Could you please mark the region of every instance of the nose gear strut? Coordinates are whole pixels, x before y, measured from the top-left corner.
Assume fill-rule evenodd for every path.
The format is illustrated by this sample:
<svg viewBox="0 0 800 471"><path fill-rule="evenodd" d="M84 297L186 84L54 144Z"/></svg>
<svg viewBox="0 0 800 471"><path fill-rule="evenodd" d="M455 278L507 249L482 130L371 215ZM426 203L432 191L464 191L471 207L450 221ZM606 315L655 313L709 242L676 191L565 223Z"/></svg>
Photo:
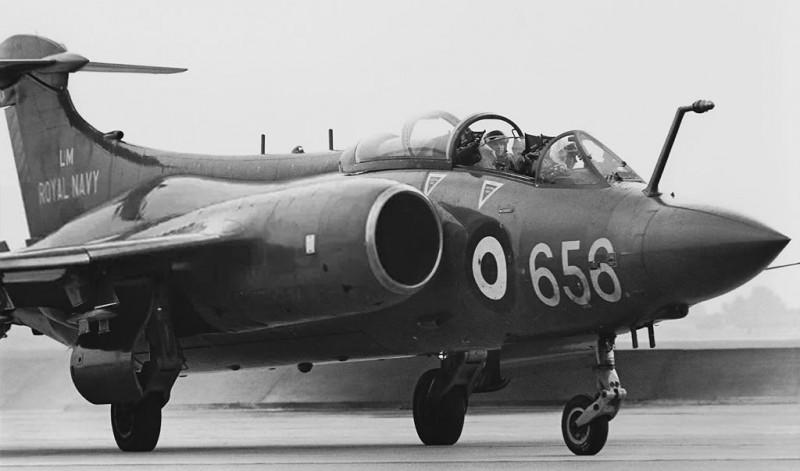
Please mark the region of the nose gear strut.
<svg viewBox="0 0 800 471"><path fill-rule="evenodd" d="M608 432L608 422L616 416L623 401L627 394L625 389L621 387L620 380L615 368L614 347L615 334L602 334L598 337L596 355L597 364L593 369L596 377L597 393L594 399L585 395L574 396L566 405L562 417L562 433L566 444L571 451L577 455L593 455L599 452L605 444Z"/></svg>

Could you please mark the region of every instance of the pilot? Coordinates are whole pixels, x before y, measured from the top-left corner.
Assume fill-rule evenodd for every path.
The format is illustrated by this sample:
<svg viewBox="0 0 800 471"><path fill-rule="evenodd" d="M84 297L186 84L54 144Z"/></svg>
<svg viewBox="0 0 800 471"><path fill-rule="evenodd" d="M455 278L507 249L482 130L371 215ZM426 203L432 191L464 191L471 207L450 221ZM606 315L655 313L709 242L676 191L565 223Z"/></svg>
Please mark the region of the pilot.
<svg viewBox="0 0 800 471"><path fill-rule="evenodd" d="M524 172L524 159L521 155L517 155L508 151L507 145L509 140L504 133L498 130L494 130L486 133L483 137L482 144L479 148L481 159L474 165L483 168L512 171L518 173Z"/></svg>
<svg viewBox="0 0 800 471"><path fill-rule="evenodd" d="M570 170L576 167L576 163L581 162L578 168L582 168L582 162L580 161L578 148L574 142L566 142L560 141L552 146L550 154L555 167L565 170Z"/></svg>
<svg viewBox="0 0 800 471"><path fill-rule="evenodd" d="M574 142L569 142L561 151L566 168L571 169L575 168L577 163L580 161L579 152L577 146ZM582 162L579 163L581 164L576 167L582 168Z"/></svg>

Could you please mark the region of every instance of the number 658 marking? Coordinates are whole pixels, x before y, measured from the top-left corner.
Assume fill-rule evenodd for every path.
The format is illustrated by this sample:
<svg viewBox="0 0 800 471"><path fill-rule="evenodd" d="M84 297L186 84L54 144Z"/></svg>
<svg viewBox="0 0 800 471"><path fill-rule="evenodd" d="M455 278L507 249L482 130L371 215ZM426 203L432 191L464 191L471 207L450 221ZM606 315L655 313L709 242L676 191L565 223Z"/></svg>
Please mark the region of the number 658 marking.
<svg viewBox="0 0 800 471"><path fill-rule="evenodd" d="M593 243L588 254L588 260L595 268L589 269L589 277L591 281L591 286L600 298L608 302L618 302L622 293L619 280L613 269L607 262L594 262L598 250L603 249L608 253L614 252L611 242L605 238L600 238ZM530 255L529 264L533 289L540 300L548 306L555 307L560 303L561 294L557 279L551 270L546 267L536 267L536 261L540 254L552 259L553 254L549 246L544 243L539 243L533 249ZM590 283L586 276L577 266L569 265L569 252L580 249L580 241L563 241L561 249L562 270L564 275L577 277L582 290L576 294L568 285L563 287L564 293L570 300L579 305L587 305L591 299ZM613 285L613 291L609 292L603 291L599 282L600 276L604 274L609 277ZM540 282L544 279L552 285L552 296L545 296L540 287Z"/></svg>

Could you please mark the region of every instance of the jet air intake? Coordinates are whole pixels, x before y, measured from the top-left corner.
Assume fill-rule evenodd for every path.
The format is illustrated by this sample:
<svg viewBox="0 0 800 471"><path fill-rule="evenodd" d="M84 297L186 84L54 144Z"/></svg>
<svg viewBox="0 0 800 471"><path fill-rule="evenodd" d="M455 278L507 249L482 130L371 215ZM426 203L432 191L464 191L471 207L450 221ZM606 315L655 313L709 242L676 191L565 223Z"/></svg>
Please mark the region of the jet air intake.
<svg viewBox="0 0 800 471"><path fill-rule="evenodd" d="M410 294L424 285L433 276L441 258L442 246L442 229L436 213L422 194L409 187L398 185L385 190L376 200L368 216L366 232L367 252L370 266L379 282L390 291L400 294Z"/></svg>

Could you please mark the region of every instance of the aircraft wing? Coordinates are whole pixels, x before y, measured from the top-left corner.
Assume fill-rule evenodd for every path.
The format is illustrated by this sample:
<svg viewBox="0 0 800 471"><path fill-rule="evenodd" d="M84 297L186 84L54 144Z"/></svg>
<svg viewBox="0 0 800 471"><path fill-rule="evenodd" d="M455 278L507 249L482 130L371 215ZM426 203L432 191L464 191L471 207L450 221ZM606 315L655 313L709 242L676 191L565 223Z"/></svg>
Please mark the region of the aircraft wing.
<svg viewBox="0 0 800 471"><path fill-rule="evenodd" d="M244 230L240 223L224 218L209 220L202 222L191 219L179 218L124 236L119 236L73 245L39 249L34 248L0 254L0 274L7 274L11 272L33 272L45 270L86 266L122 261L151 260L154 256L161 261L173 258L186 251L228 243L242 239Z"/></svg>
<svg viewBox="0 0 800 471"><path fill-rule="evenodd" d="M197 248L229 240L232 234L201 234L184 234L128 240L95 243L77 246L16 252L0 255L0 273L14 271L29 271L87 265L98 262L106 262L121 258L151 255L179 250Z"/></svg>
<svg viewBox="0 0 800 471"><path fill-rule="evenodd" d="M173 224L157 225L135 233L116 237L112 240L101 240L68 246L38 249L27 249L17 252L0 254L0 298L11 299L17 308L49 306L69 310L69 305L65 303L70 296L69 287L73 284L92 286L97 289L95 274L124 278L153 270L161 270L167 264L176 263L196 255L198 251L221 249L245 240L241 224L228 220L221 221L178 225ZM70 299L72 305L83 302L85 297L82 292L77 301Z"/></svg>

